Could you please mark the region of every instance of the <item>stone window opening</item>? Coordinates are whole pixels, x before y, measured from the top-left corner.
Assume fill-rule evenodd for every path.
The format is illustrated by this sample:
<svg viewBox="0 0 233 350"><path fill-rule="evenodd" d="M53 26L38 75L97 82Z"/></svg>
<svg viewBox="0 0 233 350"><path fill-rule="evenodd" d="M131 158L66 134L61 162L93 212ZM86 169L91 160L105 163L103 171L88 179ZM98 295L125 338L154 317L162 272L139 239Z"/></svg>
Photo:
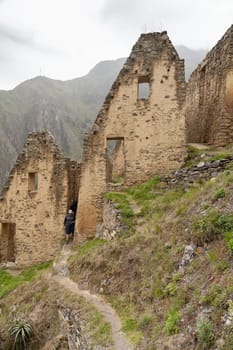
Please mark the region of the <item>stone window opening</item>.
<svg viewBox="0 0 233 350"><path fill-rule="evenodd" d="M106 149L107 153L106 162L106 182L109 183L119 184L119 185L124 183L125 169L125 164L124 143L124 138L120 137L116 138L107 138L107 142Z"/></svg>
<svg viewBox="0 0 233 350"><path fill-rule="evenodd" d="M150 80L149 76L142 76L138 77L138 82L137 95L137 99L140 100L148 100L150 96Z"/></svg>
<svg viewBox="0 0 233 350"><path fill-rule="evenodd" d="M0 245L0 261L3 262L14 262L15 260L15 240L16 224L14 223L1 223Z"/></svg>
<svg viewBox="0 0 233 350"><path fill-rule="evenodd" d="M36 172L32 172L28 173L28 191L31 192L37 192L38 190L38 173Z"/></svg>

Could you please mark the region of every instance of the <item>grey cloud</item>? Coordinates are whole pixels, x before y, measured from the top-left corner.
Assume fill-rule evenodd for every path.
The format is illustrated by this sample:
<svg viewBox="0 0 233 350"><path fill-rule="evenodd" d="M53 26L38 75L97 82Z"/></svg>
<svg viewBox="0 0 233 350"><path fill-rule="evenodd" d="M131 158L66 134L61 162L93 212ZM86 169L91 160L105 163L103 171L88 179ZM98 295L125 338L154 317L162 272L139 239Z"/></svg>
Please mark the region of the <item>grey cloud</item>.
<svg viewBox="0 0 233 350"><path fill-rule="evenodd" d="M33 36L27 34L23 34L18 31L19 30L14 29L1 25L0 26L0 39L2 39L10 41L16 44L30 46L35 46L34 39L33 41Z"/></svg>
<svg viewBox="0 0 233 350"><path fill-rule="evenodd" d="M59 54L63 55L61 50L56 48L56 49L40 43L35 40L33 34L34 33L22 32L21 31L15 28L11 28L0 24L0 48L4 48L6 49L10 46L15 45L19 46L23 48L28 48L34 50L35 50L49 54Z"/></svg>

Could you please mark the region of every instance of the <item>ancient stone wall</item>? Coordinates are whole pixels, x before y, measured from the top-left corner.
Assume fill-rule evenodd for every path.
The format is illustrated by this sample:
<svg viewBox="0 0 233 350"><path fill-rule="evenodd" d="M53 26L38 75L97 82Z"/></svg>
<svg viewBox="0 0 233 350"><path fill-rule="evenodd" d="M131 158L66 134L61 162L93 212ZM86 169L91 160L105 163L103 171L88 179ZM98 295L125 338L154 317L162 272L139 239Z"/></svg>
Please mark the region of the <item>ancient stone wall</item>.
<svg viewBox="0 0 233 350"><path fill-rule="evenodd" d="M192 74L187 86L186 101L186 112L187 142L204 143L220 146L233 142L233 26L231 26L220 41L216 45L207 55L204 60Z"/></svg>
<svg viewBox="0 0 233 350"><path fill-rule="evenodd" d="M19 266L24 266L51 260L60 246L63 235L63 225L64 217L71 199L71 193L76 186L74 178L78 178L77 172L78 166L62 156L52 136L52 135L45 133L33 133L29 134L26 144L22 152L18 157L15 165L11 172L0 201L0 262L13 261Z"/></svg>
<svg viewBox="0 0 233 350"><path fill-rule="evenodd" d="M162 174L179 168L182 164L186 153L185 142L185 123L182 109L185 98L184 63L178 56L168 37L166 32L143 34L133 48L131 55L127 60L108 94L89 135L85 136L83 155L78 211L78 231L80 240L95 234L97 224L101 219L104 192L111 187L111 175L112 169L109 168L108 145L110 141L119 141L122 155L117 158L122 162L116 166L124 170L122 186L126 187L146 180L156 174Z"/></svg>

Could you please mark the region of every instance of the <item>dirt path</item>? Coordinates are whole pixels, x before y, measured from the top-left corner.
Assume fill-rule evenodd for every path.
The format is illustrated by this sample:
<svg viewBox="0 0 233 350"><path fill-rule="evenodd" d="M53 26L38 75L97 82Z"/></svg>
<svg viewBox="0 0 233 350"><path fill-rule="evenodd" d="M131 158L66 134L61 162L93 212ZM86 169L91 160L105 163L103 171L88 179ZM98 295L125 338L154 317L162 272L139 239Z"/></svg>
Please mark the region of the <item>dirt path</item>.
<svg viewBox="0 0 233 350"><path fill-rule="evenodd" d="M53 277L59 284L68 289L72 292L76 294L85 298L89 302L93 304L103 315L105 319L111 326L112 330L112 334L114 345L113 350L133 350L133 348L128 342L124 334L121 330L122 326L119 318L114 309L100 296L92 294L87 290L81 290L76 283L69 278L69 272L67 266L67 260L70 253L70 247L65 245L62 249L61 254L58 260L54 262L54 268L55 274Z"/></svg>

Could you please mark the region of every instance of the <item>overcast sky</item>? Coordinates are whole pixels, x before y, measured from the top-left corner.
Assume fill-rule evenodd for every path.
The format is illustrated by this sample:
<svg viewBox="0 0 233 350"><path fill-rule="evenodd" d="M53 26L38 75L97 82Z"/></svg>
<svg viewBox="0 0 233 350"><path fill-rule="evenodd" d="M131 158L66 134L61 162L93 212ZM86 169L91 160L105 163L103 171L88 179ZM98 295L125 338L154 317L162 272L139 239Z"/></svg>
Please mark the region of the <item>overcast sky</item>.
<svg viewBox="0 0 233 350"><path fill-rule="evenodd" d="M233 0L116 0L0 0L0 89L11 89L21 82L41 74L56 79L66 80L85 75L98 61L128 56L134 43L142 32L161 31L166 30L174 45L184 45L191 48L212 48L233 22Z"/></svg>

